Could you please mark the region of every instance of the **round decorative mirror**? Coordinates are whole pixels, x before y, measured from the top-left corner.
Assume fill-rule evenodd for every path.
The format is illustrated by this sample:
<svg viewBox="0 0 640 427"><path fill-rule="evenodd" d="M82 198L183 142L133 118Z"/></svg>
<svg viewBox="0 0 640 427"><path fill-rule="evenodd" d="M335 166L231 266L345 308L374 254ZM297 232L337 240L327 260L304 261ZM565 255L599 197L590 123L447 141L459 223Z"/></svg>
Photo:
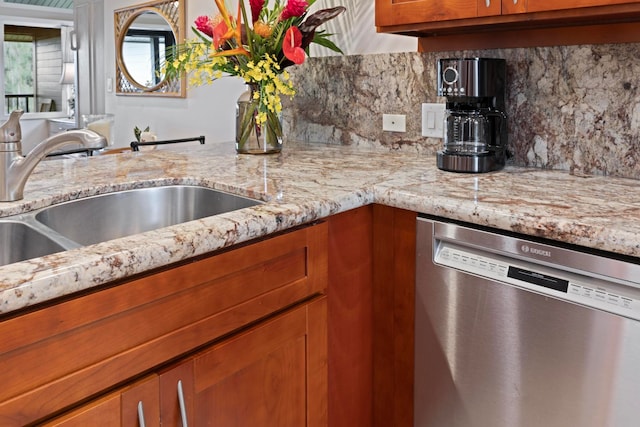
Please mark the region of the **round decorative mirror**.
<svg viewBox="0 0 640 427"><path fill-rule="evenodd" d="M125 95L150 95L184 97L185 93L185 78L170 80L160 73L167 52L176 44L184 40L183 30L184 10L183 0L179 1L170 1L163 0L148 3L115 11L116 81L116 94Z"/></svg>

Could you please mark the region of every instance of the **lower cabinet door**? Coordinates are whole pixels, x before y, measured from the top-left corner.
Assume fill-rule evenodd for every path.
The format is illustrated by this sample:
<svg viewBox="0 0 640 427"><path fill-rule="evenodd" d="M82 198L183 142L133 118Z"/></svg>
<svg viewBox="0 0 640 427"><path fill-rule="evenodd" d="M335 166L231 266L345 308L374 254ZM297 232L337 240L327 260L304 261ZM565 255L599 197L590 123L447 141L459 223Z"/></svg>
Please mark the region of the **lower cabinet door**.
<svg viewBox="0 0 640 427"><path fill-rule="evenodd" d="M326 394L327 386L326 353L326 302L325 297L280 315L214 346L193 358L195 425L235 427L258 426L297 427L304 426L327 426Z"/></svg>
<svg viewBox="0 0 640 427"><path fill-rule="evenodd" d="M185 361L171 367L159 374L160 388L160 410L162 427L181 427L194 426L193 401L193 385L194 381L193 372L193 359L190 358Z"/></svg>
<svg viewBox="0 0 640 427"><path fill-rule="evenodd" d="M115 427L119 426L121 422L120 403L120 393L114 393L85 405L61 417L39 425L43 427L84 427L88 426L105 427Z"/></svg>
<svg viewBox="0 0 640 427"><path fill-rule="evenodd" d="M327 427L327 318L326 297L323 296L278 315L230 337L193 356L97 400L85 404L60 417L40 425L48 427L80 427L93 426L102 427L213 426L236 427L258 426L299 427Z"/></svg>
<svg viewBox="0 0 640 427"><path fill-rule="evenodd" d="M158 391L159 381L157 375L151 375L126 387L83 405L62 416L38 425L44 427L85 427L89 426L96 427L155 427L160 425L160 419Z"/></svg>
<svg viewBox="0 0 640 427"><path fill-rule="evenodd" d="M121 396L121 427L145 427L160 426L159 382L158 375L153 375L138 382L123 390Z"/></svg>

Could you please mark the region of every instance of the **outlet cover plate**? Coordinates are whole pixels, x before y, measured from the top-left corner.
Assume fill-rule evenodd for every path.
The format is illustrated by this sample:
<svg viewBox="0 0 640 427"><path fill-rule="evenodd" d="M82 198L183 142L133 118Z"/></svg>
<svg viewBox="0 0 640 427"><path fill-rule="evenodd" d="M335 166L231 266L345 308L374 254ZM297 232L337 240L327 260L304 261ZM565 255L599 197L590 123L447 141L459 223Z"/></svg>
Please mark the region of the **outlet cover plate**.
<svg viewBox="0 0 640 427"><path fill-rule="evenodd" d="M441 103L422 103L422 136L442 139L444 136L444 122L445 104Z"/></svg>
<svg viewBox="0 0 640 427"><path fill-rule="evenodd" d="M383 114L383 131L400 132L406 132L406 116L397 114Z"/></svg>

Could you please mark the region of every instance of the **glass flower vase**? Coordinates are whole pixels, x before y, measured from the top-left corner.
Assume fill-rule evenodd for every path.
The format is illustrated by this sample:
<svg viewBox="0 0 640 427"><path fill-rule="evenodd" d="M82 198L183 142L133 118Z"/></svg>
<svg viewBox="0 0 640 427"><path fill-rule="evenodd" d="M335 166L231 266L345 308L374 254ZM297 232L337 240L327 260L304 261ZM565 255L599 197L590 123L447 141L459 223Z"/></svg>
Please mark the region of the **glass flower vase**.
<svg viewBox="0 0 640 427"><path fill-rule="evenodd" d="M261 123L257 120L259 111L259 100L254 98L253 94L256 90L260 90L258 86L248 85L248 89L239 97L236 107L236 152L242 154L262 154L279 153L282 148L282 126L280 114L271 111L267 111L266 116L266 121Z"/></svg>

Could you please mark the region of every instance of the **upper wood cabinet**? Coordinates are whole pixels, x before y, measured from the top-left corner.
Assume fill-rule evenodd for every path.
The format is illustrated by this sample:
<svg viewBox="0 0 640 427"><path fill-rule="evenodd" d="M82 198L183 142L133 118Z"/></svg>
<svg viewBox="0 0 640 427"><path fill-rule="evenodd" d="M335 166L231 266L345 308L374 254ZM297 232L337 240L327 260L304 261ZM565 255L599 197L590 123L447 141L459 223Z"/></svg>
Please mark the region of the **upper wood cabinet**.
<svg viewBox="0 0 640 427"><path fill-rule="evenodd" d="M407 24L413 24L436 21L445 21L466 18L477 17L477 2L480 0L419 0L415 1L399 0L376 0L376 26L380 27Z"/></svg>
<svg viewBox="0 0 640 427"><path fill-rule="evenodd" d="M527 12L532 12L549 11L567 9L584 8L588 7L603 6L638 3L637 1L623 0L517 0L527 5L525 7ZM515 0L502 0L505 2L511 3Z"/></svg>
<svg viewBox="0 0 640 427"><path fill-rule="evenodd" d="M501 0L501 14L508 14L523 13L527 11L527 4L528 0ZM478 1L484 1L480 0Z"/></svg>
<svg viewBox="0 0 640 427"><path fill-rule="evenodd" d="M376 0L376 25L379 31L420 37L419 51L483 48L518 47L575 44L630 42L640 41L640 32L636 24L640 19L640 1L617 0L400 0Z"/></svg>

